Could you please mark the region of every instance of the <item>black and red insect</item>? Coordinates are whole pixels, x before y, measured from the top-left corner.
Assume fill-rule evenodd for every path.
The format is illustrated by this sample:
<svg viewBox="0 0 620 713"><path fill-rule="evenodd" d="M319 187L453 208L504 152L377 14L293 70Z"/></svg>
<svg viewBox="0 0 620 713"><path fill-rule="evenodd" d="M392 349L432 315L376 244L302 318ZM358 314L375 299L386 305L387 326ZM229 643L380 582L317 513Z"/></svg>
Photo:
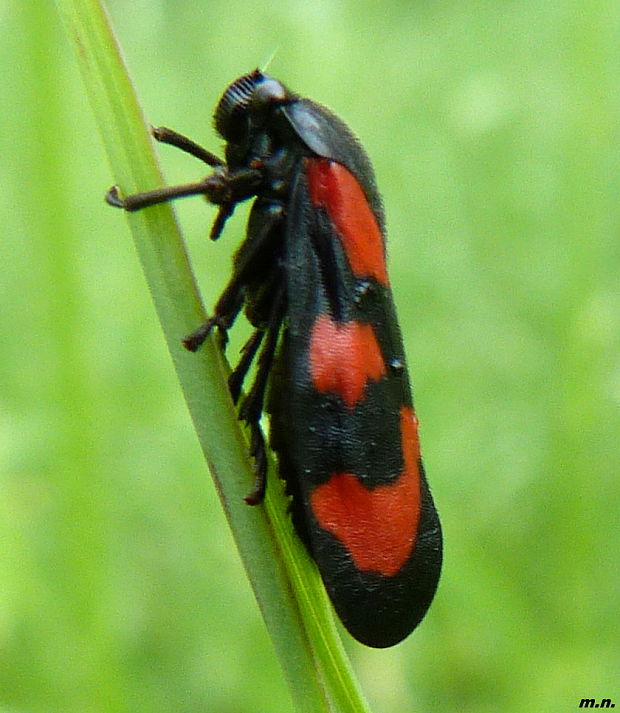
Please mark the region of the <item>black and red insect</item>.
<svg viewBox="0 0 620 713"><path fill-rule="evenodd" d="M247 501L255 504L263 499L266 475L265 447L259 421L264 409L270 415L270 444L278 455L279 472L292 496L293 523L316 563L339 618L354 637L368 646L385 647L398 643L419 624L433 599L441 569L442 545L440 524L424 474L403 345L387 274L383 209L368 156L348 127L325 107L291 92L281 82L257 70L234 81L223 94L214 114L215 129L226 142L224 161L170 129L154 129L154 138L187 151L214 168L213 172L201 181L121 198L114 187L107 196L108 203L131 211L182 196L199 194L220 207L210 235L216 239L238 203L254 197L245 238L235 256L232 277L216 304L213 317L183 341L189 350L196 350L215 326L225 334L243 309L254 330L229 381L232 398L239 401L243 382L252 363L256 362L255 379L240 404L239 417L251 427L251 453L255 460L257 482Z"/></svg>

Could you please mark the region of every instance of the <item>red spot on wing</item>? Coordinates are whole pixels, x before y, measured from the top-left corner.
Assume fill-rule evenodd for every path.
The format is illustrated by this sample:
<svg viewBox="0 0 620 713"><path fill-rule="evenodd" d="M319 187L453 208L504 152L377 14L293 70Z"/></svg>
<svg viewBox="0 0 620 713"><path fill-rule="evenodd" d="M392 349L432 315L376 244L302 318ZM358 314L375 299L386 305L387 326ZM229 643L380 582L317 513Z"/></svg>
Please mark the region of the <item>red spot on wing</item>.
<svg viewBox="0 0 620 713"><path fill-rule="evenodd" d="M310 342L310 368L312 384L318 391L338 394L349 408L353 408L363 397L366 384L369 379L377 381L387 373L384 360L372 326L353 321L340 323L332 320L328 315L321 315L316 321L313 327Z"/></svg>
<svg viewBox="0 0 620 713"><path fill-rule="evenodd" d="M381 485L369 490L352 473L336 473L325 483L317 487L311 495L311 508L320 526L334 535L345 546L358 570L376 572L384 576L392 576L398 573L406 563L414 547L420 512L420 488L418 422L412 408L403 406L400 413L401 434L404 468L397 480L389 485Z"/></svg>
<svg viewBox="0 0 620 713"><path fill-rule="evenodd" d="M385 251L383 238L375 216L359 183L350 171L337 162L325 159L307 159L306 164L311 200L315 206L324 208L329 216L340 238L349 263L355 276L360 277L372 277L386 287L389 283L385 259Z"/></svg>

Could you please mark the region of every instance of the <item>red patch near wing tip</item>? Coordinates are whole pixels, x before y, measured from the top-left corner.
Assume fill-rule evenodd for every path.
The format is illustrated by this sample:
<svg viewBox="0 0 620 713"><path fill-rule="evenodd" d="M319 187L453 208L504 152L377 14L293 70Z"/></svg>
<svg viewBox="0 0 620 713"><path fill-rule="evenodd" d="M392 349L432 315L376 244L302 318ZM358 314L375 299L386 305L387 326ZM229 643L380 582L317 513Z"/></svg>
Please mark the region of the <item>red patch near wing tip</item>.
<svg viewBox="0 0 620 713"><path fill-rule="evenodd" d="M311 200L317 206L325 209L338 233L353 273L358 277L372 277L385 287L389 284L386 265L384 241L377 220L359 183L353 174L341 164L330 159L307 159L306 164Z"/></svg>
<svg viewBox="0 0 620 713"><path fill-rule="evenodd" d="M381 485L371 489L366 488L353 473L336 473L325 483L317 487L311 495L311 508L320 526L334 535L344 546L351 556L356 567L362 571L372 571L384 576L395 576L406 563L414 548L420 512L420 490L418 422L412 408L401 407L400 422L404 468L398 479L390 485Z"/></svg>
<svg viewBox="0 0 620 713"><path fill-rule="evenodd" d="M366 384L369 379L377 381L387 373L384 360L372 326L353 321L340 323L333 320L327 315L321 315L316 321L313 327L310 344L310 369L313 386L319 391L334 393L340 396L349 408L353 408L363 397Z"/></svg>

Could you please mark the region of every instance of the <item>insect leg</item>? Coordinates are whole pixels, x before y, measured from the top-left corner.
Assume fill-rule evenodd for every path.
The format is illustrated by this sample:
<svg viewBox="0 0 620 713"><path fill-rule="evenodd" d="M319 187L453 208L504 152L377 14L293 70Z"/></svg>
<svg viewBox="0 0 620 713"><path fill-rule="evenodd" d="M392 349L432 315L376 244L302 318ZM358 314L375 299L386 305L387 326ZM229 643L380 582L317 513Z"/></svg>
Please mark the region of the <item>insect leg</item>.
<svg viewBox="0 0 620 713"><path fill-rule="evenodd" d="M195 142L187 137L173 130L166 127L152 127L151 132L154 138L158 141L175 147L197 158L212 167L224 165L224 161Z"/></svg>
<svg viewBox="0 0 620 713"><path fill-rule="evenodd" d="M217 326L224 331L230 328L243 305L245 297L245 288L250 280L261 270L257 267L264 261L264 257L271 247L271 239L278 237L274 229L282 219L283 212L280 205L276 204L274 208L265 209L261 226L255 235L251 235L242 245L235 257L235 269L232 277L217 302L214 311L214 315L183 340L184 346L191 351L196 351L204 342L213 328Z"/></svg>
<svg viewBox="0 0 620 713"><path fill-rule="evenodd" d="M233 402L236 404L238 400L243 382L261 344L265 331L257 328L241 349L241 359L231 374L228 380L228 384Z"/></svg>
<svg viewBox="0 0 620 713"><path fill-rule="evenodd" d="M141 192L121 197L118 186L111 187L105 196L105 201L111 206L133 212L157 204L193 195L203 195L208 202L224 207L216 219L217 233L212 230L211 238L216 239L222 231L226 219L232 214L235 204L254 195L262 177L260 170L249 168L243 168L229 173L225 166L218 164L212 174L199 181L175 186L166 186L149 191Z"/></svg>
<svg viewBox="0 0 620 713"><path fill-rule="evenodd" d="M105 201L110 205L114 207L123 209L129 212L133 212L141 209L147 207L179 198L195 195L205 195L209 189L205 178L201 181L173 186L168 186L148 191L132 194L121 199L117 185L110 188L105 197Z"/></svg>
<svg viewBox="0 0 620 713"><path fill-rule="evenodd" d="M256 475L252 490L244 499L250 505L258 504L263 501L266 484L267 463L264 439L260 426L260 420L263 410L263 406L266 387L274 358L284 314L285 302L282 285L278 290L274 299L268 326L265 332L265 339L258 359L256 376L250 390L244 400L239 411L239 419L247 423L251 431L250 455L254 458Z"/></svg>

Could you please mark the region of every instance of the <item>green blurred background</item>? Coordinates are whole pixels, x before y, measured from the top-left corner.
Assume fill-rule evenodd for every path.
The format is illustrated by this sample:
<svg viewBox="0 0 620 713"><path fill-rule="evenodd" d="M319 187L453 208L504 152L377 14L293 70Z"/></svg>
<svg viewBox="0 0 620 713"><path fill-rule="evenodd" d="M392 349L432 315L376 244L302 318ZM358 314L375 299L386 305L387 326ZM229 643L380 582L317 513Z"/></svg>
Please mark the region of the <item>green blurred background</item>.
<svg viewBox="0 0 620 713"><path fill-rule="evenodd" d="M569 711L584 697L620 699L619 595L620 395L620 2L514 1L228 0L109 0L109 10L146 113L152 123L169 125L220 151L209 122L213 106L227 83L277 52L268 69L293 89L329 105L352 125L373 157L389 221L391 273L413 378L427 469L445 529L445 569L436 601L420 630L395 649L374 652L346 639L372 709L380 713ZM279 713L291 710L289 695L226 526L178 388L123 216L105 206L102 197L112 180L71 49L50 1L0 0L2 236L0 374L0 705L2 713L228 712ZM215 247L205 239L214 210L196 199L177 206L207 306L223 286L232 252L242 233L244 210ZM202 165L166 146L159 149L169 183L200 177Z"/></svg>

